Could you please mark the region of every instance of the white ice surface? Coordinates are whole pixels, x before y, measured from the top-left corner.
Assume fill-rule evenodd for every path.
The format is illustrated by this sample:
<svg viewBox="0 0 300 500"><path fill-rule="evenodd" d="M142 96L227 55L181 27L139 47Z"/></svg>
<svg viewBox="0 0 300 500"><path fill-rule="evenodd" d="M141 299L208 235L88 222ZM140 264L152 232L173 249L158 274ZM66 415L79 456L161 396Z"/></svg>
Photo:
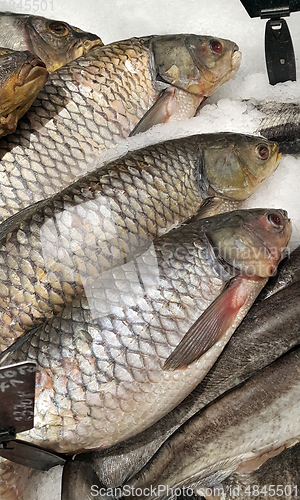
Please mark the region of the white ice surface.
<svg viewBox="0 0 300 500"><path fill-rule="evenodd" d="M142 36L150 34L187 33L206 34L231 39L238 44L243 54L241 67L237 75L222 87L208 100L200 115L187 123L166 127L156 126L152 132L124 142L119 149L124 151L169 137L201 132L232 131L253 133L259 124L259 113L248 108L242 100L254 98L258 100L275 100L279 102L300 101L300 85L298 81L279 84L273 87L268 82L264 57L264 31L266 21L250 18L239 0L95 0L13 0L1 0L0 5L1 10L14 10L18 12L28 12L66 21L81 28L99 34L105 43L134 36ZM300 241L300 192L299 185L300 157L284 156L279 168L269 181L263 185L247 204L253 207L273 207L287 209L292 219L294 228L291 246L293 249ZM60 500L60 480L61 468L57 467L46 473L36 473L30 489L25 490L24 500ZM293 40L296 57L300 54L300 13L294 13L287 20ZM300 81L300 67L296 73ZM38 4L41 8L34 10Z"/></svg>

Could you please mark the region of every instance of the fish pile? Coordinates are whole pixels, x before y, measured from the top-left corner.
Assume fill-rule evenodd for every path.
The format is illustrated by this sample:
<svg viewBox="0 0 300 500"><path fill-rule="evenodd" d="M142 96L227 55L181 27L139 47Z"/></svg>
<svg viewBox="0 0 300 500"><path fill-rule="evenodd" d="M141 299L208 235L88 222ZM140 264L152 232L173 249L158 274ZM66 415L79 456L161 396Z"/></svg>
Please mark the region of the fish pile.
<svg viewBox="0 0 300 500"><path fill-rule="evenodd" d="M276 169L282 156L277 143L260 135L225 133L195 135L153 144L106 162L100 153L116 146L121 140L144 132L155 125L181 121L193 117L207 97L237 73L242 55L234 42L215 37L190 34L150 36L121 40L105 46L99 37L64 23L36 16L1 13L0 83L3 88L1 107L0 238L0 369L26 360L37 363L34 409L34 425L0 448L0 494L8 500L23 499L24 489L35 473L29 467L44 469L46 457L54 463L65 463L62 499L93 498L91 487L129 487L133 499L135 492L158 488L160 498L173 497L173 489L197 490L218 485L233 473L249 470L298 440L298 350L288 351L298 343L298 262L277 285L262 290L285 256L292 231L291 222L285 209L264 209L243 210L243 203ZM278 309L283 300L295 309L293 319L281 326L273 313L276 331L284 331L284 340L270 349L269 308ZM258 310L258 330L253 329L252 310ZM251 311L246 315L260 292L265 294ZM104 492L98 495L104 498L115 496Z"/></svg>

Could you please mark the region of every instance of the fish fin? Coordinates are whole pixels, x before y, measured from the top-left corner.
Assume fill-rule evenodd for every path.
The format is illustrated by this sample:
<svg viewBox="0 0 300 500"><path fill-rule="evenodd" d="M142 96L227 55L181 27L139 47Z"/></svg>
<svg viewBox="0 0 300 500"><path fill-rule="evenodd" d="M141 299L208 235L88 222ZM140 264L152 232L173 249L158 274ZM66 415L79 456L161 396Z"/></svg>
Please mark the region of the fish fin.
<svg viewBox="0 0 300 500"><path fill-rule="evenodd" d="M18 114L16 117L16 109L15 111L7 115L7 117L1 117L0 124L0 137L13 133L16 130L18 122Z"/></svg>
<svg viewBox="0 0 300 500"><path fill-rule="evenodd" d="M89 463L89 456L86 458L78 454L79 459L71 457L68 458L64 466L62 480L62 489L61 500L92 500L95 495L94 491L100 491L100 489L107 489L104 484L101 483L91 463ZM90 488L92 484L95 488Z"/></svg>
<svg viewBox="0 0 300 500"><path fill-rule="evenodd" d="M163 368L165 370L173 370L186 367L197 360L215 344L226 332L232 323L238 312L245 302L247 296L244 283L247 279L240 277L236 277L231 280L221 293L194 323L165 362Z"/></svg>
<svg viewBox="0 0 300 500"><path fill-rule="evenodd" d="M222 204L224 201L219 198L215 197L210 197L205 200L195 214L191 217L191 222L195 222L204 218L209 217L210 217L219 213L219 209Z"/></svg>
<svg viewBox="0 0 300 500"><path fill-rule="evenodd" d="M18 351L26 358L25 354L20 351L21 348L24 343L32 338L38 329L39 329L40 325L39 325L26 332L21 336L12 344L2 352L0 354L0 367L4 366L21 361L25 361L25 359L16 359L17 353Z"/></svg>
<svg viewBox="0 0 300 500"><path fill-rule="evenodd" d="M172 114L172 106L174 102L174 98L176 90L175 88L168 88L162 92L157 100L152 107L148 110L129 135L129 136L133 136L146 131L155 125L167 122Z"/></svg>
<svg viewBox="0 0 300 500"><path fill-rule="evenodd" d="M16 213L12 215L5 220L0 224L0 240L5 237L6 237L8 233L16 229L25 218L30 216L34 214L35 212L49 201L49 197L48 199L41 200L28 206Z"/></svg>

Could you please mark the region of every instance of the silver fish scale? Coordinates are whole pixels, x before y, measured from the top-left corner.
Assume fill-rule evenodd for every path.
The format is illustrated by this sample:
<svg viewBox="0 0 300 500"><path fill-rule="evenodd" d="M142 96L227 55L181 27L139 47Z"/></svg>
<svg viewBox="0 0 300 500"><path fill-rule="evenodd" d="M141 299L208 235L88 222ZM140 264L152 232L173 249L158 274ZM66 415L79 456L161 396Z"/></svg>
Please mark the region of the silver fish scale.
<svg viewBox="0 0 300 500"><path fill-rule="evenodd" d="M129 155L87 176L53 198L28 208L2 224L0 256L0 308L3 345L7 346L19 335L37 321L41 321L57 312L89 283L96 279L100 273L129 258L133 251L177 223L181 222L196 211L202 200L195 179L195 158L199 151L197 137L175 142L171 142L146 148L146 155L141 151Z"/></svg>
<svg viewBox="0 0 300 500"><path fill-rule="evenodd" d="M148 59L148 49L151 37L132 39L97 48L51 74L47 83L25 117L20 122L16 132L0 140L0 184L0 216L2 220L32 203L53 195L68 185L81 175L97 166L96 156L100 150L108 149L117 143L121 138L125 138L155 101L158 95L152 76Z"/></svg>
<svg viewBox="0 0 300 500"><path fill-rule="evenodd" d="M163 363L194 322L223 289L224 281L219 278L212 262L206 260L208 250L204 244L199 244L199 236L191 230L179 246L177 237L164 237L137 254L134 260L105 273L61 312L45 324L13 354L11 360L36 359L40 366L37 382L35 429L21 436L36 443L43 439L43 445L67 451L83 448L107 446L138 432L165 413L190 390L190 384L196 384L197 368L188 368L177 373L162 370ZM82 426L91 430L82 434L80 430ZM204 364L210 359L204 355ZM61 408L60 398L65 398Z"/></svg>

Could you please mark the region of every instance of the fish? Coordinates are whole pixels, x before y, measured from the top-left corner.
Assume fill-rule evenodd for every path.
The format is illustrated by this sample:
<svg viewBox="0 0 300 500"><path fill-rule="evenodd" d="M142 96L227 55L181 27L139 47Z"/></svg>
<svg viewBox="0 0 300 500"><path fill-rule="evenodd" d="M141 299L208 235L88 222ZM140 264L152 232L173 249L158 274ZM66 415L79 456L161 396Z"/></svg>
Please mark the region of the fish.
<svg viewBox="0 0 300 500"><path fill-rule="evenodd" d="M2 351L28 329L57 313L103 272L127 260L132 252L159 235L197 213L198 218L234 209L257 188L261 181L273 173L281 157L276 144L259 137L227 133L198 135L164 142L130 153L122 158L95 170L53 197L34 204L15 214L0 225L0 326L0 347Z"/></svg>
<svg viewBox="0 0 300 500"><path fill-rule="evenodd" d="M269 459L256 470L250 473L242 474L233 474L220 484L219 489L220 495L215 499L229 500L234 494L242 500L249 498L249 494L255 495L258 500L270 500L275 496L281 496L285 498L293 497L297 498L298 494L300 475L299 477L300 465L300 444L293 445L293 447L286 449L274 457ZM101 484L96 482L97 488L101 488ZM89 481L89 485L94 484Z"/></svg>
<svg viewBox="0 0 300 500"><path fill-rule="evenodd" d="M0 45L7 48L18 51L29 51L39 57L46 65L48 72L52 72L65 65L71 61L89 52L96 44L101 46L103 43L99 36L91 33L86 32L65 22L46 18L41 16L8 12L0 12Z"/></svg>
<svg viewBox="0 0 300 500"><path fill-rule="evenodd" d="M292 251L292 252L288 254L278 267L275 275L271 277L266 286L258 296L257 301L261 301L282 290L300 279L300 245Z"/></svg>
<svg viewBox="0 0 300 500"><path fill-rule="evenodd" d="M294 347L300 340L300 283L296 280L290 282L275 294L269 294L264 301L261 296L266 288L271 291L271 284L276 290L278 276L292 276L294 269L297 273L298 248L279 264L277 274L270 279L258 296L253 305L231 338L214 365L194 391L180 404L156 423L138 435L102 451L77 454L70 459L64 469L62 481L63 500L80 500L84 494L92 493L91 486L95 485L96 490L119 487L142 468L151 458L168 437L194 414L230 389L232 389ZM246 476L241 476L238 483L235 475L220 485L226 493L241 484ZM253 472L249 477L249 481L258 484ZM23 468L15 464L10 466L15 474L15 468ZM24 471L19 477L25 477ZM278 459L272 458L267 463ZM262 485L268 482L261 480Z"/></svg>
<svg viewBox="0 0 300 500"><path fill-rule="evenodd" d="M1 91L0 96L0 137L15 132L18 121L27 111L44 85L47 79L49 74L43 62L39 58L28 51L16 51L4 48L0 48L0 87Z"/></svg>
<svg viewBox="0 0 300 500"><path fill-rule="evenodd" d="M296 102L291 102L283 103L272 101L260 102L254 99L250 99L252 100L246 101L247 107L250 111L253 110L259 111L260 115L260 123L255 132L271 140L277 141L280 145L280 151L284 154L300 154L300 104Z"/></svg>
<svg viewBox="0 0 300 500"><path fill-rule="evenodd" d="M291 235L291 223L286 212L281 210L254 209L229 212L184 225L157 238L151 244L136 252L134 259L106 273L79 297L65 307L61 313L19 339L1 358L1 366L27 359L37 361L35 412L35 427L31 430L18 434L19 438L59 453L77 453L94 449L107 448L144 430L181 402L196 386L210 369L270 275L274 272Z"/></svg>
<svg viewBox="0 0 300 500"><path fill-rule="evenodd" d="M118 487L135 474L149 461L160 447L181 425L198 412L218 398L239 385L300 343L300 281L295 281L276 293L263 300L259 298L263 292L264 288L212 367L199 385L173 410L156 423L138 435L114 446L107 450L76 455L72 460L73 478L77 467L84 463L93 468L97 475L100 483L108 487ZM70 488L67 475L64 476L66 492ZM272 276L266 285L267 288L273 279Z"/></svg>
<svg viewBox="0 0 300 500"><path fill-rule="evenodd" d="M135 498L140 491L139 498L169 498L173 492L194 491L199 495L207 498L211 491L205 490L220 484L233 472L244 473L254 470L271 457L299 442L300 429L299 410L300 370L299 371L300 351L299 346L277 360L233 391L229 392L192 418L170 437L141 471L123 486L123 491L129 493L127 498Z"/></svg>
<svg viewBox="0 0 300 500"><path fill-rule="evenodd" d="M205 98L200 92L209 93L220 84L234 75L239 65L241 54L234 42L197 35L168 35L133 38L117 42L101 47L94 47L91 51L50 74L48 81L24 117L20 120L16 132L0 140L0 222L29 205L58 193L81 176L101 165L100 153L106 151L128 136L150 108L155 107L153 114L158 116L158 121L170 119L170 112L161 115L160 97L175 92L177 96L182 95L181 106L172 107L172 113L183 119L194 115L199 100ZM178 79L170 78L169 70L176 62L179 72ZM215 41L221 48L220 52L213 51ZM177 39L183 43L182 51L178 49ZM169 47L173 39L175 49ZM191 93L197 89L201 94ZM166 97L162 100L164 110Z"/></svg>

